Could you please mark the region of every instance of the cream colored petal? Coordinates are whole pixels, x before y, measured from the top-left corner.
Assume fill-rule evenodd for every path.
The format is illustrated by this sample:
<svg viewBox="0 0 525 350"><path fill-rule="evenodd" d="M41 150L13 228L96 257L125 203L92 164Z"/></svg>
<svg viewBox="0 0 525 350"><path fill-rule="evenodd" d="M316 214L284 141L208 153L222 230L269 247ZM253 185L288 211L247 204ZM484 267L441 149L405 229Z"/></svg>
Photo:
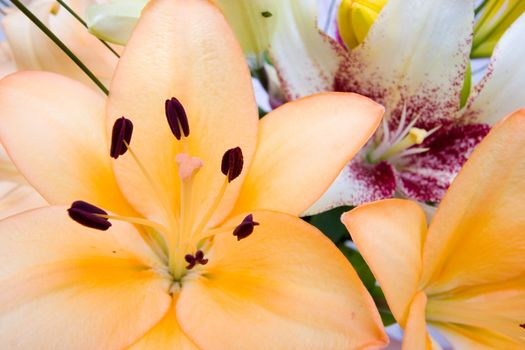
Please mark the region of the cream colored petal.
<svg viewBox="0 0 525 350"><path fill-rule="evenodd" d="M114 212L123 213L132 212L117 186L110 162L108 141L105 134L104 99L92 90L78 82L52 73L38 72L21 72L0 80L0 139L19 170L47 201L53 204L67 204L80 199Z"/></svg>
<svg viewBox="0 0 525 350"><path fill-rule="evenodd" d="M150 2L146 7L121 59L112 84L108 105L109 129L115 119L124 116L132 120L135 126L131 146L150 175L164 200L162 202L129 153L116 160L114 165L118 180L130 201L144 214L151 217L165 217L179 211L180 183L175 156L183 151L183 144L171 133L164 111L165 100L175 96L185 107L189 120L190 134L187 140L187 153L202 160L204 165L194 179L191 194L191 204L185 204L185 210L190 213L191 222L196 224L208 210L217 196L225 178L221 171L221 162L224 152L233 147L239 147L243 150L245 169L249 166L256 141L258 117L249 74L242 52L220 11L208 2L199 0L161 0ZM217 211L218 218L230 210L242 182L242 177L229 184L222 210Z"/></svg>
<svg viewBox="0 0 525 350"><path fill-rule="evenodd" d="M469 60L470 44L473 22L473 0L451 0L431 1L409 0L389 0L370 30L363 44L350 52L350 57L346 65L338 74L338 90L357 92L373 98L387 107L388 118L397 119L405 106L410 120L419 117L421 122L454 117L460 105L460 95L463 84L465 71Z"/></svg>
<svg viewBox="0 0 525 350"><path fill-rule="evenodd" d="M12 50L18 70L44 70L58 73L92 85L91 80L53 42L24 15L19 11L11 11L7 16L3 17L2 24L7 40ZM32 1L29 7L32 12L47 25L50 30L62 40L97 77L108 84L118 59L115 55L104 46L93 36L69 13L63 8L59 8L55 15L50 11L56 5L56 1L46 0ZM69 3L80 15L84 12L85 2L73 1Z"/></svg>
<svg viewBox="0 0 525 350"><path fill-rule="evenodd" d="M507 31L500 40L494 51L486 76L483 79L476 87L474 93L470 99L465 112L467 116L474 117L479 121L485 123L494 124L508 114L518 108L525 107L525 66L522 59L525 55L525 45L523 45L523 39L525 36L525 15L522 15Z"/></svg>
<svg viewBox="0 0 525 350"><path fill-rule="evenodd" d="M285 94L289 100L325 91L333 91L335 87L335 76L339 67L347 58L345 50L336 42L317 28L317 0L304 0L302 1L282 1L276 14L277 20L276 28L270 47L270 54L281 79Z"/></svg>
<svg viewBox="0 0 525 350"><path fill-rule="evenodd" d="M140 238L139 234L131 225L116 223L107 231L103 232L83 227L69 218L65 207L46 207L18 215L0 222L0 347L6 349L107 349L122 348L132 343L158 322L169 308L171 298L168 293L169 281L156 272L163 266Z"/></svg>
<svg viewBox="0 0 525 350"><path fill-rule="evenodd" d="M299 215L311 206L327 189L336 178L341 170L367 141L379 124L383 111L382 107L369 99L355 94L339 93L323 93L288 103L273 111L261 121L260 139L253 163L248 172L236 205L233 212L240 213L256 209L274 210Z"/></svg>
<svg viewBox="0 0 525 350"><path fill-rule="evenodd" d="M424 248L423 273L422 280L429 294L449 291L458 288L503 282L525 274L525 215L525 183L523 175L525 171L525 110L521 110L508 117L494 128L475 150L450 188L439 208L429 229L428 237Z"/></svg>
<svg viewBox="0 0 525 350"><path fill-rule="evenodd" d="M421 270L422 245L426 234L426 219L423 210L415 203L410 201L397 199L391 199L363 205L344 214L341 219L350 233L355 244L374 274L384 293L393 315L401 326L405 326L410 304L418 289Z"/></svg>
<svg viewBox="0 0 525 350"><path fill-rule="evenodd" d="M235 227L245 216L237 217L225 225L224 232L215 237L212 249L206 256L209 260L201 276L189 277L183 287L177 306L177 316L184 331L203 349L285 349L290 350L317 349L359 349L378 348L387 344L386 336L373 301L347 260L323 234L298 218L279 213L265 212L253 212L253 219L260 224L249 237L237 241L229 227Z"/></svg>

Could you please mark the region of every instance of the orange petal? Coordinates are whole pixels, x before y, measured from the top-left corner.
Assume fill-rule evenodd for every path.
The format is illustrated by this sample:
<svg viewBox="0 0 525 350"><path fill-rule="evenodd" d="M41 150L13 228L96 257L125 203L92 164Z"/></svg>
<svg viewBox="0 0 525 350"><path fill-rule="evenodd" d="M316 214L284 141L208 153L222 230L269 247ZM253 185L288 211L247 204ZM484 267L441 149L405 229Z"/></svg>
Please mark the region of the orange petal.
<svg viewBox="0 0 525 350"><path fill-rule="evenodd" d="M170 306L171 298L168 293L169 280L157 273L162 265L140 238L139 233L130 225L116 222L106 233L86 228L69 219L65 207L48 207L20 214L0 222L0 343L0 348L19 349L34 349L43 347L57 349L97 349L122 348L132 343L144 334L161 319Z"/></svg>
<svg viewBox="0 0 525 350"><path fill-rule="evenodd" d="M381 119L384 109L373 101L360 95L343 93L323 93L298 100L286 104L267 115L261 122L260 139L253 163L245 180L235 210L236 214L256 209L273 210L298 215L304 212L325 192L346 164L368 140L376 129Z"/></svg>
<svg viewBox="0 0 525 350"><path fill-rule="evenodd" d="M419 292L412 301L408 314L407 322L404 331L402 350L413 350L418 349L433 350L432 341L426 329L425 310L427 299L426 295L422 292Z"/></svg>
<svg viewBox="0 0 525 350"><path fill-rule="evenodd" d="M216 236L212 249L207 255L209 262L201 276L187 281L184 285L177 306L177 315L182 328L202 349L357 349L382 346L387 343L383 327L373 302L351 265L335 246L320 232L300 219L283 214L270 212L254 212L253 216L255 221L260 223L249 237L238 242L232 234L232 228L240 222L243 216L233 219L223 227L224 233Z"/></svg>
<svg viewBox="0 0 525 350"><path fill-rule="evenodd" d="M200 0L159 0L148 3L120 61L112 84L108 107L110 127L115 119L124 116L132 120L135 125L131 146L158 185L165 198L168 213L178 212L180 182L175 159L176 154L183 152L181 142L176 140L169 128L164 111L165 100L176 96L185 108L189 120L190 134L187 143L189 156L201 158L204 165L195 178L193 185L190 210L194 223L208 211L224 181L224 176L221 172L221 162L224 152L239 145L244 153L245 167L249 165L255 147L258 117L252 89L250 75L242 52L220 11L208 2ZM144 214L151 217L164 215L161 203L154 194L151 186L137 167L130 155L126 154L114 162L118 180L131 202ZM243 179L237 179L229 186L226 196L223 215L230 209Z"/></svg>
<svg viewBox="0 0 525 350"><path fill-rule="evenodd" d="M430 227L424 250L424 262L423 281L429 294L478 285L502 282L525 275L525 205L525 109L513 114L496 126L475 150L450 188L442 202Z"/></svg>
<svg viewBox="0 0 525 350"><path fill-rule="evenodd" d="M395 318L404 327L410 303L417 291L421 269L422 244L425 238L427 226L424 211L415 203L410 201L397 199L389 199L361 206L344 214L341 219L346 226L359 250L370 267L380 284Z"/></svg>
<svg viewBox="0 0 525 350"><path fill-rule="evenodd" d="M157 350L165 349L188 350L200 350L183 332L176 317L176 301L173 301L171 306L168 310L163 318L147 333L132 346L128 349L133 350Z"/></svg>
<svg viewBox="0 0 525 350"><path fill-rule="evenodd" d="M122 213L131 212L117 185L110 163L109 148L106 138L104 115L104 99L92 90L80 83L52 73L36 72L21 72L3 79L0 83L0 139L19 170L47 201L53 204L68 204L75 200L81 199L114 212Z"/></svg>

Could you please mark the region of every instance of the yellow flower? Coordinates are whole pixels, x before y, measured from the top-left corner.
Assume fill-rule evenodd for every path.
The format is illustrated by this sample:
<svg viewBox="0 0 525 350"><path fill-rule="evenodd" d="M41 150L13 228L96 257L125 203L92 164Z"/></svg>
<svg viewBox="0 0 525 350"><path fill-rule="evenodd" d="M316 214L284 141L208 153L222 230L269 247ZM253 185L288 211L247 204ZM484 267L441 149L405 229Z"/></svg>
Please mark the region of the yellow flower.
<svg viewBox="0 0 525 350"><path fill-rule="evenodd" d="M365 205L343 215L343 221L382 287L394 317L405 330L403 349L430 349L430 338L425 328L427 324L442 332L455 349L523 349L525 345L525 280L525 179L525 110L520 110L498 123L476 149L448 191L428 229L424 213L417 204L404 200L387 200Z"/></svg>
<svg viewBox="0 0 525 350"><path fill-rule="evenodd" d="M338 12L338 23L339 33L346 45L350 48L354 48L361 44L365 39L371 26L373 25L384 5L386 4L387 0L343 0L340 5Z"/></svg>
<svg viewBox="0 0 525 350"><path fill-rule="evenodd" d="M117 67L107 100L78 82L50 73L25 72L7 77L0 84L0 138L24 175L53 206L17 215L0 222L0 348L120 349L125 347L155 349L358 349L383 346L386 342L383 327L372 300L349 263L324 235L297 217L317 199L378 126L384 108L366 98L352 94L329 93L298 100L273 111L260 122L243 54L224 18L215 7L202 0L158 0L149 2Z"/></svg>

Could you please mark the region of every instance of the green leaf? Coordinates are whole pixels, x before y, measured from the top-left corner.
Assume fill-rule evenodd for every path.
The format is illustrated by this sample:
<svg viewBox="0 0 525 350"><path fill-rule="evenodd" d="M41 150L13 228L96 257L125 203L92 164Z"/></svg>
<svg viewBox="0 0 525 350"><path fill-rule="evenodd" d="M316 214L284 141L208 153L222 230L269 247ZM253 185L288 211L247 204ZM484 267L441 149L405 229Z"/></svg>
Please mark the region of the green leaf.
<svg viewBox="0 0 525 350"><path fill-rule="evenodd" d="M349 234L346 228L342 223L340 219L341 215L345 212L349 211L352 207L345 206L339 207L323 213L310 217L309 222L320 230L329 238L336 244L341 242L350 238Z"/></svg>

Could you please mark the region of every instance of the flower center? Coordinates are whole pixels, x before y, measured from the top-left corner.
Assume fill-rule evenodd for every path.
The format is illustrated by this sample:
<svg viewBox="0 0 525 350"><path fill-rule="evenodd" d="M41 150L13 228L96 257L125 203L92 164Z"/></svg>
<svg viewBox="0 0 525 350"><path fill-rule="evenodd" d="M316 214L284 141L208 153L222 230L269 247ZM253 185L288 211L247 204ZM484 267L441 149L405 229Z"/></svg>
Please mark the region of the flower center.
<svg viewBox="0 0 525 350"><path fill-rule="evenodd" d="M384 161L388 161L393 164L399 163L403 157L428 151L428 148L420 147L414 147L422 144L426 138L435 132L439 128L437 127L428 131L424 129L414 127L418 119L417 117L408 122L407 121L406 105L403 109L399 123L396 129L392 132L386 118L382 121L382 129L376 135L376 142L370 148L366 156L367 161L372 164L376 164Z"/></svg>
<svg viewBox="0 0 525 350"><path fill-rule="evenodd" d="M110 220L124 221L138 226L140 235L146 243L162 259L174 282L169 292L174 292L180 287L181 279L191 270L198 272L200 268L208 263L207 255L212 247L215 234L210 234L201 239L203 233L221 202L229 184L239 176L243 169L243 157L242 150L238 147L226 150L222 159L220 170L225 177L222 185L208 210L204 213L203 217L196 225L192 225L190 213L193 183L204 163L200 158L188 154L188 138L190 134L190 126L184 107L176 98L171 98L165 102L166 117L171 131L175 138L182 143L183 152L176 154L174 161L177 165L180 184L180 211L178 216L171 212L168 199L158 184L148 171L130 145L133 129L133 123L125 117L118 118L113 126L110 153L111 158L117 159L127 153L131 156L145 178L151 186L158 200L162 203L169 221L168 227L146 218L136 217L127 217L109 214L104 210L93 205L82 201L75 201L68 211L70 217L77 222L87 227L103 231L107 230L112 226ZM233 231L238 240L248 237L253 231L255 226L259 225L250 213ZM199 238L193 238L197 234Z"/></svg>

